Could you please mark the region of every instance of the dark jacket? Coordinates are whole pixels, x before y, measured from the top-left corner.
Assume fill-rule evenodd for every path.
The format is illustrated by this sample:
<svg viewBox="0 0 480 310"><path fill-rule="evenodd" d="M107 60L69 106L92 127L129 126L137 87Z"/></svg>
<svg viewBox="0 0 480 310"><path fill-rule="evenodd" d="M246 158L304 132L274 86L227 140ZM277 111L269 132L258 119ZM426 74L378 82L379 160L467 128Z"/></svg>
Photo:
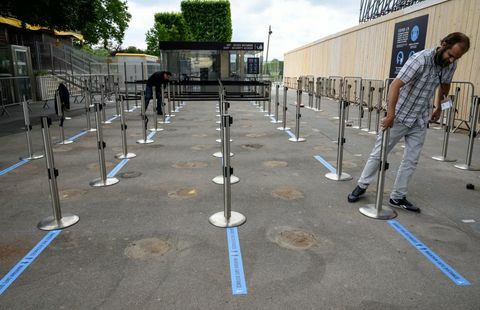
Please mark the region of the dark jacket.
<svg viewBox="0 0 480 310"><path fill-rule="evenodd" d="M167 84L168 80L164 79L164 73L167 71L159 71L154 73L148 78L147 83L146 85L151 87L154 86L158 89L160 89L161 85L163 85Z"/></svg>
<svg viewBox="0 0 480 310"><path fill-rule="evenodd" d="M60 83L57 90L59 93L60 100L62 104L64 110L69 110L70 108L70 103L69 99L70 95L68 90L66 86L62 83ZM55 105L55 111L58 116L57 102L57 99L55 95L54 101Z"/></svg>

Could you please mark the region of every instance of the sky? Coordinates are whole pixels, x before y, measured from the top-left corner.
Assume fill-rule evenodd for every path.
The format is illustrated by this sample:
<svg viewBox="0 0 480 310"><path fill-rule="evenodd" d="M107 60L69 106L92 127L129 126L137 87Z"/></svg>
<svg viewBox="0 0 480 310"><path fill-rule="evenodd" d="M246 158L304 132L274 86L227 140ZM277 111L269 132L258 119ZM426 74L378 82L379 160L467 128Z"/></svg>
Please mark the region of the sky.
<svg viewBox="0 0 480 310"><path fill-rule="evenodd" d="M357 25L359 16L360 0L230 0L233 33L232 42L264 42L266 50L268 35L268 28L271 24L272 32L269 49L269 60L276 59L283 60L285 52ZM180 12L180 0L127 0L128 9L132 17L124 37L123 47L134 46L141 49L146 49L145 34L154 24L154 14L158 12Z"/></svg>

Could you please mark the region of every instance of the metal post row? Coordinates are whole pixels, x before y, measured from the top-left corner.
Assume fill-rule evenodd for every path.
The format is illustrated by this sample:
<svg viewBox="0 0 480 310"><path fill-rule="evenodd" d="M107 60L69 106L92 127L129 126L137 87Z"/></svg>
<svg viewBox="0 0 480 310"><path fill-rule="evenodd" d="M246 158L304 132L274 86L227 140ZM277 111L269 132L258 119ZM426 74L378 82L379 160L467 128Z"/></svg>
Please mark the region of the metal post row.
<svg viewBox="0 0 480 310"><path fill-rule="evenodd" d="M25 96L23 96L23 103L22 101L24 116L25 130L27 142L28 153L28 157L23 157L20 159L25 160L34 160L39 159L44 157L44 155L35 155L33 151L33 146L32 142L31 133L32 127L30 123L30 117L29 115L28 104L25 98Z"/></svg>
<svg viewBox="0 0 480 310"><path fill-rule="evenodd" d="M465 164L458 164L454 165L457 169L476 171L480 170L480 167L471 165L474 145L474 141L477 134L476 127L479 120L479 113L480 97L474 96L472 103L473 107L472 108L472 112L470 116L470 126L469 139L466 158Z"/></svg>
<svg viewBox="0 0 480 310"><path fill-rule="evenodd" d="M121 96L120 99L120 117L121 122L120 126L122 133L122 153L117 154L116 153L115 158L120 159L128 159L136 157L136 153L129 153L127 147L127 134L126 136L127 131L127 127L124 108L124 103L123 96Z"/></svg>

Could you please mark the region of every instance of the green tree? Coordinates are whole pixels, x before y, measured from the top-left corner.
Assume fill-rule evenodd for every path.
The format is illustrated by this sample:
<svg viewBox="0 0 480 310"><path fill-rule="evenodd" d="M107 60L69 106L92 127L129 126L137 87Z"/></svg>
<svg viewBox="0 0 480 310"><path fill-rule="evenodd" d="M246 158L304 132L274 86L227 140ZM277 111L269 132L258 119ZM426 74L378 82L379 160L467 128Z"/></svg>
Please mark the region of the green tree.
<svg viewBox="0 0 480 310"><path fill-rule="evenodd" d="M124 34L130 20L131 16L128 12L128 8L125 0L44 0L28 1L27 5L25 1L13 0L2 0L0 3L0 11L3 15L17 18L25 23L44 26L52 29L78 31L83 34L87 44L97 44L101 43L103 47L111 49L115 45L119 46L123 40Z"/></svg>
<svg viewBox="0 0 480 310"><path fill-rule="evenodd" d="M181 13L169 12L171 13L166 12L164 13L156 13L154 25L151 29L147 31L146 35L147 49L147 53L154 55L159 55L159 41L187 41L191 39L191 35L189 30Z"/></svg>
<svg viewBox="0 0 480 310"><path fill-rule="evenodd" d="M181 2L181 10L185 20L191 32L194 41L204 41L227 42L231 41L232 33L232 27L230 6L230 2L227 0L185 0Z"/></svg>

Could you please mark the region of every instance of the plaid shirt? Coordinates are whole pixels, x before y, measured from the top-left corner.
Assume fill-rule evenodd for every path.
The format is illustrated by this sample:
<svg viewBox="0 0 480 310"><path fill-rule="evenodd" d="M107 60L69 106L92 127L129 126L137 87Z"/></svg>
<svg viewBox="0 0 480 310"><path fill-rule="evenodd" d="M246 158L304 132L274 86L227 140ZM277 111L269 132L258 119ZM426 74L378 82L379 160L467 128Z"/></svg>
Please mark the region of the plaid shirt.
<svg viewBox="0 0 480 310"><path fill-rule="evenodd" d="M431 109L429 103L434 94L435 89L439 86L441 79L441 83L451 83L457 65L456 61L443 69L434 63L434 59L436 48L421 51L412 55L401 69L396 78L406 83L400 90L399 97L396 107L396 120L409 127L414 126L416 122L423 129L429 121Z"/></svg>

